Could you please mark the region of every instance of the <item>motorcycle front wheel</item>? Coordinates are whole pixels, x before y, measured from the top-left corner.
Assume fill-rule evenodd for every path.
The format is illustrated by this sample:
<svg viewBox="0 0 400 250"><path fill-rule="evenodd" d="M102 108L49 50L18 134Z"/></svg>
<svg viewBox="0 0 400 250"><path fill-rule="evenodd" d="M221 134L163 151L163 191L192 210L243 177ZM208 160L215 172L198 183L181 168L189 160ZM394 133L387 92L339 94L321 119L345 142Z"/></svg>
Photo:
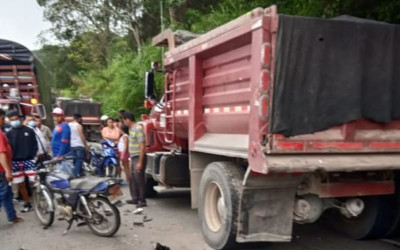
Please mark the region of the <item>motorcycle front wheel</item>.
<svg viewBox="0 0 400 250"><path fill-rule="evenodd" d="M92 218L87 220L88 225L93 233L99 236L106 237L110 237L114 235L119 229L121 221L120 216L119 210L112 204L110 202L107 198L103 197L97 197L95 198L89 198L88 205L90 210L92 214Z"/></svg>
<svg viewBox="0 0 400 250"><path fill-rule="evenodd" d="M53 202L51 193L46 189L41 189L39 190L34 190L33 195L33 205L35 212L36 215L42 225L47 226L51 226L54 221L54 214L55 216L54 208L54 204Z"/></svg>

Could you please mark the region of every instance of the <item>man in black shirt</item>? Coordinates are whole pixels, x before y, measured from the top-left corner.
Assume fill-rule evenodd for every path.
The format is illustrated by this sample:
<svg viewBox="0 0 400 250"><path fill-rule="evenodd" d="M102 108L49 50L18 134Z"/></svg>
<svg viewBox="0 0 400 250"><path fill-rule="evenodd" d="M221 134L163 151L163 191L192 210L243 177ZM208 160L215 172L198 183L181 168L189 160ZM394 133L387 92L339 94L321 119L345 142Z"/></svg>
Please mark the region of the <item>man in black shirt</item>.
<svg viewBox="0 0 400 250"><path fill-rule="evenodd" d="M36 156L38 149L37 139L36 138L35 133L32 129L28 127L23 125L19 116L18 111L14 110L6 112L10 122L12 129L6 134L12 149L12 167L13 183L18 184L19 190L25 202L24 208L20 212L26 212L31 211L32 207L30 203L29 197L25 183L25 177L27 176L31 182L33 181L36 174L35 167L34 159Z"/></svg>

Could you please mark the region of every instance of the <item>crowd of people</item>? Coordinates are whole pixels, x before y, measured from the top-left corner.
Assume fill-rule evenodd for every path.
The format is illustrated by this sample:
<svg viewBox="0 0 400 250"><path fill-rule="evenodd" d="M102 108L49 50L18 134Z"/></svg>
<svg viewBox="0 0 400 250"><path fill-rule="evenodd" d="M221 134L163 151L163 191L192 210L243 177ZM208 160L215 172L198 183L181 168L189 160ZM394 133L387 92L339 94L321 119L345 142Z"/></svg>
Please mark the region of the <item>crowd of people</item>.
<svg viewBox="0 0 400 250"><path fill-rule="evenodd" d="M42 119L36 114L28 115L22 120L17 110L4 111L0 109L0 207L4 207L9 223L16 223L22 220L15 211L14 204L18 199L23 200L24 204L20 212L24 213L32 210L29 194L30 187L36 176L36 163L53 157L58 158L72 155L74 160L72 172L76 179L83 176L82 168L85 156L89 151L89 146L85 138L82 122L82 115L75 113L72 121L66 123L64 111L60 108L55 108L52 113L55 126L53 131L42 123ZM141 207L146 207L145 190L145 140L143 128L137 123L133 114L121 109L118 120L108 117L104 121L101 131L102 139L115 141L119 159L119 166L117 166L117 176L121 177L122 168L130 191L131 198L125 202Z"/></svg>

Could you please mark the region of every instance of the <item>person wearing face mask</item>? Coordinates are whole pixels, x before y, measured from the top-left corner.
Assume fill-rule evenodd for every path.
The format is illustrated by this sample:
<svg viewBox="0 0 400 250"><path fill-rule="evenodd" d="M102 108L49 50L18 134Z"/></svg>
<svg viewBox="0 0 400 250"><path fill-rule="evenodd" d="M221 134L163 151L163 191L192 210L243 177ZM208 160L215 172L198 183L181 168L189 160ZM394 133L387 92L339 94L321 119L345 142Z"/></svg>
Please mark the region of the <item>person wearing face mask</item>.
<svg viewBox="0 0 400 250"><path fill-rule="evenodd" d="M7 113L12 129L7 133L7 137L9 141L12 151L12 167L13 183L18 185L19 190L25 202L25 204L21 212L27 212L33 210L31 205L25 182L25 177L28 177L31 182L34 181L35 175L36 175L34 158L36 157L38 150L38 145L35 133L32 129L22 124L17 110L11 110L7 112Z"/></svg>
<svg viewBox="0 0 400 250"><path fill-rule="evenodd" d="M18 216L15 210L13 202L13 196L11 188L9 184L13 179L11 167L10 163L12 154L10 144L9 146L8 140L4 133L0 130L0 207L4 208L4 210L10 223L16 223L22 221L22 218ZM4 110L0 109L0 127L4 127L5 114L6 114Z"/></svg>
<svg viewBox="0 0 400 250"><path fill-rule="evenodd" d="M37 154L39 158L44 155L45 152L47 147L47 143L44 138L41 131L40 130L37 126L37 123L33 115L26 115L25 118L24 125L25 125L33 129L35 133L37 141L38 147L38 152Z"/></svg>

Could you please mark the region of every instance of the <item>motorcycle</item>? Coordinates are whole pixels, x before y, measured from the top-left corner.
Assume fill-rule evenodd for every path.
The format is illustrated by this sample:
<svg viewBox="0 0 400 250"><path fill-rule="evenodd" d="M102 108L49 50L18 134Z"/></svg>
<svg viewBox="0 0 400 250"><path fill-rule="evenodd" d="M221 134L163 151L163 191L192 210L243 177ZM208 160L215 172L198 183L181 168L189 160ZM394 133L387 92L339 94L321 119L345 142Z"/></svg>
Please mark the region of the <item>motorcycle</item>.
<svg viewBox="0 0 400 250"><path fill-rule="evenodd" d="M110 177L116 177L117 175L118 158L115 149L116 145L115 141L107 140L100 141L101 147L101 151L96 150L93 146L90 150L91 159L89 164L85 164L83 168L85 173L88 175L94 175Z"/></svg>
<svg viewBox="0 0 400 250"><path fill-rule="evenodd" d="M78 226L84 225L88 225L91 231L98 236L107 237L113 236L119 229L121 221L119 210L110 200L114 200L122 194L120 190L120 180L112 178L106 178L90 176L82 178L74 179L72 172L67 170L68 158L62 158L38 163L35 187L33 194L33 201L35 213L42 225L48 227L53 224L56 209L58 209L62 218L68 222L68 226L64 233L65 234L69 231L74 221L78 221ZM59 170L54 170L55 165Z"/></svg>

